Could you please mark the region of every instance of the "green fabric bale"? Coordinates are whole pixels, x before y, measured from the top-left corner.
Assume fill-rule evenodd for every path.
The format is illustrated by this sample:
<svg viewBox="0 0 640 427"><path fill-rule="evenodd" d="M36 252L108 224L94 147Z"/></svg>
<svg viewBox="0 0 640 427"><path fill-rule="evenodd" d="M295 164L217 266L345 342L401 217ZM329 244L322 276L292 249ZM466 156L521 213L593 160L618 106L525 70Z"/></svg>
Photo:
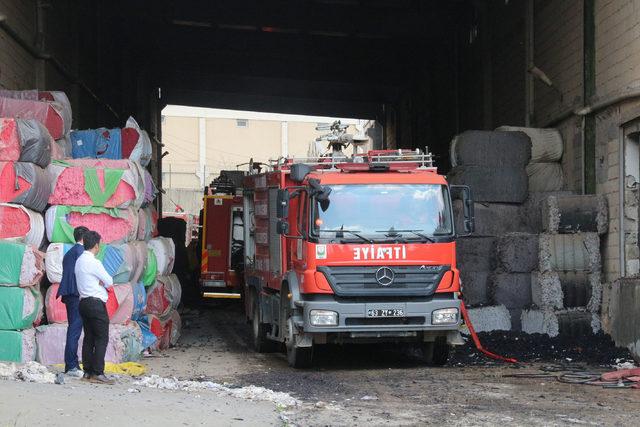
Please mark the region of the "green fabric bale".
<svg viewBox="0 0 640 427"><path fill-rule="evenodd" d="M34 329L28 329L24 331L6 331L0 330L0 361L22 363L35 360L35 352L36 346Z"/></svg>
<svg viewBox="0 0 640 427"><path fill-rule="evenodd" d="M21 330L31 328L39 313L42 307L42 298L39 291L32 287L23 288L15 287L0 287L0 330Z"/></svg>
<svg viewBox="0 0 640 427"><path fill-rule="evenodd" d="M0 284L7 285L13 285L18 286L20 283L21 268L25 250L25 245L20 243L15 243L7 241L0 241Z"/></svg>

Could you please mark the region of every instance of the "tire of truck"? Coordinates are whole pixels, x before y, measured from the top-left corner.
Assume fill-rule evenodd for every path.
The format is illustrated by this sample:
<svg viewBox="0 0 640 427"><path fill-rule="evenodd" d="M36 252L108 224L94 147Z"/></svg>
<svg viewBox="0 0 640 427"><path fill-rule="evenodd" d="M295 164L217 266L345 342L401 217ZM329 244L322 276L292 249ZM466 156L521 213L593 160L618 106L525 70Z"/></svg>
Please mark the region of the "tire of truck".
<svg viewBox="0 0 640 427"><path fill-rule="evenodd" d="M297 336L295 326L293 322L293 313L287 301L284 296L288 294L288 288L285 284L281 291L282 298L280 306L281 313L280 317L283 328L286 353L289 366L299 369L311 367L313 360L313 344L309 347L300 347L296 345L296 338Z"/></svg>
<svg viewBox="0 0 640 427"><path fill-rule="evenodd" d="M277 348L276 342L272 341L267 338L267 329L268 325L260 322L260 311L257 294L252 293L252 312L253 316L251 322L252 329L253 347L256 352L261 353L265 353L274 352Z"/></svg>
<svg viewBox="0 0 640 427"><path fill-rule="evenodd" d="M296 335L293 331L295 330L292 317L290 315L287 321L287 330L286 328L287 337L285 343L287 359L289 366L298 369L308 368L312 366L313 360L313 345L309 347L299 347L295 345Z"/></svg>
<svg viewBox="0 0 640 427"><path fill-rule="evenodd" d="M448 361L450 353L451 347L446 341L445 337L439 337L433 342L425 342L422 344L423 358L424 363L430 366L443 366Z"/></svg>

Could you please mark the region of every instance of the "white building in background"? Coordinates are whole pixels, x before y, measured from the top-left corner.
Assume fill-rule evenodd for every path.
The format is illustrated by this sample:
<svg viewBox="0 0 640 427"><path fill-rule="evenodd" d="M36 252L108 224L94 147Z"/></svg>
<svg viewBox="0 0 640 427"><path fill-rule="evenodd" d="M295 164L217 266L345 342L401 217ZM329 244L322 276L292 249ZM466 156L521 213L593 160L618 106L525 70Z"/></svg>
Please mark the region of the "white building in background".
<svg viewBox="0 0 640 427"><path fill-rule="evenodd" d="M315 129L318 124L330 124L337 118L215 109L169 105L162 110L162 140L167 156L163 158L162 187L165 191L163 198L163 211L175 212L177 204L188 213L198 215L201 208L203 188L207 185L218 175L220 170L246 169L250 159L256 162L265 162L285 156L303 157L307 155L309 144L326 132ZM337 119L350 126L349 133L363 133L370 124L369 120L347 119Z"/></svg>

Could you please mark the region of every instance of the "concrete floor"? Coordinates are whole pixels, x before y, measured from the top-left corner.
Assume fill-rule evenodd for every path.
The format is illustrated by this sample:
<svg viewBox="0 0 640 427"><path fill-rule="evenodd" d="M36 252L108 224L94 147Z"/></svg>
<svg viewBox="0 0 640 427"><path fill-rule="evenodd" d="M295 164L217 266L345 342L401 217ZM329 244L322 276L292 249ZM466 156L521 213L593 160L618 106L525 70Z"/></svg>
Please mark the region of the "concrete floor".
<svg viewBox="0 0 640 427"><path fill-rule="evenodd" d="M256 354L248 348L249 332L237 303L225 303L186 312L183 317L185 327L179 346L143 360L152 374L183 379L207 380L239 386L255 385L289 393L303 403L295 408L277 408L273 402L258 402L221 395L213 391L166 391L134 386L131 379L122 378L116 386L100 386L69 379L65 385L35 384L0 381L0 425L201 425L382 425L413 425L436 424L461 425L576 425L634 425L640 415L640 390L619 389L607 390L594 386L561 384L553 379L504 378L504 374L539 371L540 364L516 368L504 365L427 367L393 349L380 350L378 346L329 348L319 352L315 368L308 370L291 370L283 354ZM604 367L588 367L598 371ZM140 392L129 392L134 387Z"/></svg>

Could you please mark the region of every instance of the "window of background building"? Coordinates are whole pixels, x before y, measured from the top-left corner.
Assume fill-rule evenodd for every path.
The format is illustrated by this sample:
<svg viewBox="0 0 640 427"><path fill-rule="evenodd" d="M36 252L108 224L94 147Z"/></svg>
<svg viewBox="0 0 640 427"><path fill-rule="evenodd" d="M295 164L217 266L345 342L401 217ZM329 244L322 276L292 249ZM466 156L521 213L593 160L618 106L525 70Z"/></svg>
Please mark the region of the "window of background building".
<svg viewBox="0 0 640 427"><path fill-rule="evenodd" d="M237 127L241 127L244 128L248 127L248 120L246 119L237 119L236 122Z"/></svg>

